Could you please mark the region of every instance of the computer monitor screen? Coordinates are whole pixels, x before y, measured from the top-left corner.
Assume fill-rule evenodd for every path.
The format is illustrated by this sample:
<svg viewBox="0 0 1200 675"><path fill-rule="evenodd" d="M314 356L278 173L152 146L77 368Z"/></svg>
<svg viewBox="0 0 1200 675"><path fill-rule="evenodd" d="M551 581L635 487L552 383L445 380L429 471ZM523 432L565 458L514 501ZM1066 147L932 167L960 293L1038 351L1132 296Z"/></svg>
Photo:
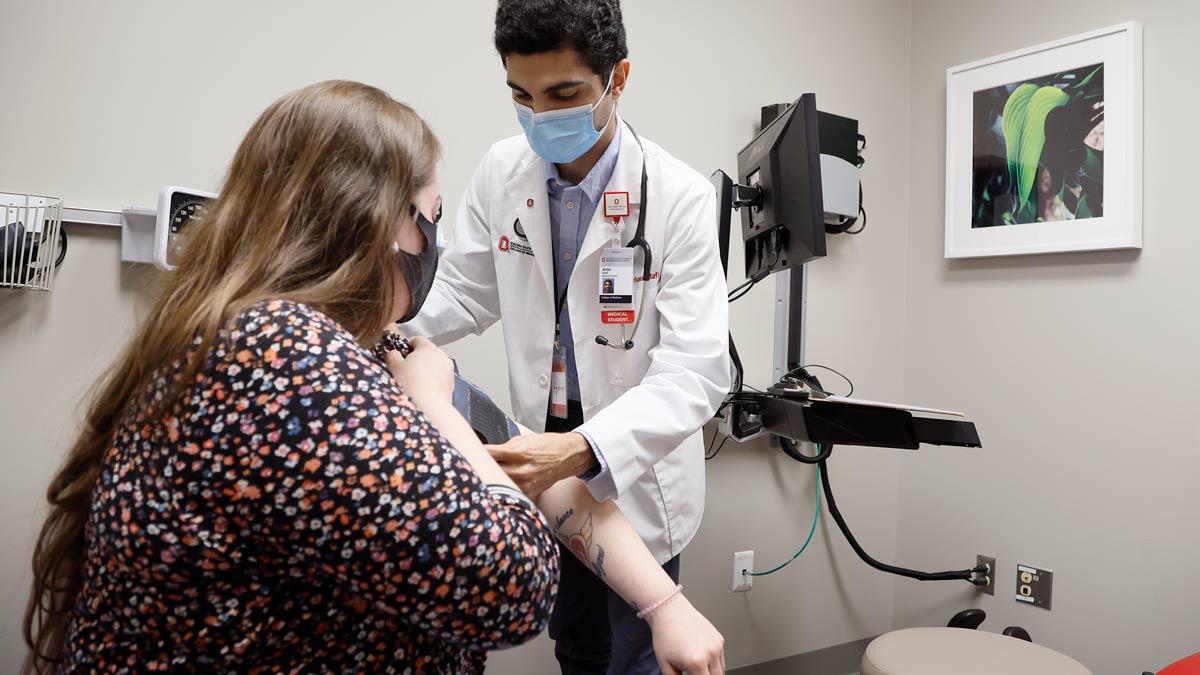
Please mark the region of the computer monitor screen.
<svg viewBox="0 0 1200 675"><path fill-rule="evenodd" d="M768 124L738 155L738 183L758 189L757 203L741 209L747 278L764 270L774 272L794 267L826 254L819 132L815 95L806 93Z"/></svg>

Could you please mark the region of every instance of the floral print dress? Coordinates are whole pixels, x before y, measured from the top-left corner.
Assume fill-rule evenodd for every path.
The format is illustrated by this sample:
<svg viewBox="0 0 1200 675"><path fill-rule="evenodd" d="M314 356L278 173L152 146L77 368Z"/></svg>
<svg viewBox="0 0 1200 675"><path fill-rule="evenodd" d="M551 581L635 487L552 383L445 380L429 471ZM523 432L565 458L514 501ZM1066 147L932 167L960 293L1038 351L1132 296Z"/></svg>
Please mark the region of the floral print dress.
<svg viewBox="0 0 1200 675"><path fill-rule="evenodd" d="M465 459L432 427L370 351L326 315L302 304L273 300L255 305L221 330L199 374L172 409L150 420L143 411L126 414L92 496L83 587L73 611L61 673L482 673L486 651L524 642L539 633L547 623L558 580L557 546L547 522L530 501L514 489L484 485ZM185 363L182 357L149 383L151 396L162 397Z"/></svg>

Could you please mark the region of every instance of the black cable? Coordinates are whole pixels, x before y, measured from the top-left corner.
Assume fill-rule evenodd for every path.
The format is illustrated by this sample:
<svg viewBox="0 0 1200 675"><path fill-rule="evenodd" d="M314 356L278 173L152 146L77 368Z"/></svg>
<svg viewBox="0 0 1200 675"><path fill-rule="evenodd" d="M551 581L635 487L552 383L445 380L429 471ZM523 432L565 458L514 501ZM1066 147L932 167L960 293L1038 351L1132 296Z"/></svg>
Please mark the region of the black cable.
<svg viewBox="0 0 1200 675"><path fill-rule="evenodd" d="M855 235L860 234L865 228L867 224L867 215L864 206L860 204L860 209L859 209L861 216L861 223L857 230L845 230L845 234Z"/></svg>
<svg viewBox="0 0 1200 675"><path fill-rule="evenodd" d="M713 417L715 419L721 418L722 415L726 408L727 408L734 403L748 403L752 401L740 400L738 397L738 392L730 392L722 403L718 408Z"/></svg>
<svg viewBox="0 0 1200 675"><path fill-rule="evenodd" d="M825 232L828 234L841 234L845 233L847 229L853 226L857 219L853 219L844 217L837 223L825 223Z"/></svg>
<svg viewBox="0 0 1200 675"><path fill-rule="evenodd" d="M730 297L748 287L752 287L756 282L752 278L746 280L741 284L728 292L727 297Z"/></svg>
<svg viewBox="0 0 1200 675"><path fill-rule="evenodd" d="M861 218L857 216L852 218L848 217L842 219L839 223L826 225L826 232L830 234L843 234L856 235L861 233L866 228L866 214L864 206L863 187L860 179L859 214ZM857 225L861 219L861 223L857 229L850 229Z"/></svg>
<svg viewBox="0 0 1200 675"><path fill-rule="evenodd" d="M735 370L733 385L730 394L716 411L715 417L720 417L727 407L731 405L744 390L744 369L731 330L728 334L729 344L729 354ZM780 260L782 255L782 247L781 242L776 245L774 258L767 267L757 272L729 293L727 301L731 303L743 297L753 289L755 285L767 277ZM710 457L706 451L706 460L716 456L724 445L725 440ZM762 392L751 387L751 389L761 394ZM745 402L754 402L750 400Z"/></svg>
<svg viewBox="0 0 1200 675"><path fill-rule="evenodd" d="M714 415L714 418L719 418L725 409L733 403L739 403L750 404L757 403L760 401L745 390L744 385L739 384L742 388L737 388L729 393ZM755 392L761 394L764 393L754 389Z"/></svg>
<svg viewBox="0 0 1200 675"><path fill-rule="evenodd" d="M730 291L727 297L729 302L733 302L739 299L749 292L755 285L770 275L780 260L782 255L782 246L780 242L775 249L775 256L771 262L764 268L755 273L741 284Z"/></svg>
<svg viewBox="0 0 1200 675"><path fill-rule="evenodd" d="M713 447L715 444L717 436L720 435L719 431L714 430L713 435L705 451L705 459L708 459Z"/></svg>
<svg viewBox="0 0 1200 675"><path fill-rule="evenodd" d="M807 369L808 368L820 368L831 372L839 376L849 384L851 390L845 397L851 397L855 390L855 386L852 380L842 373L830 367L819 364L806 364L806 365L792 370L787 373L788 376ZM823 394L832 395L832 393L827 391L822 390Z"/></svg>
<svg viewBox="0 0 1200 675"><path fill-rule="evenodd" d="M735 368L734 392L741 392L744 379L744 368L741 360L731 331L728 333L729 343L729 352L731 360Z"/></svg>
<svg viewBox="0 0 1200 675"><path fill-rule="evenodd" d="M60 222L59 231L59 237L61 241L61 249L54 265L55 268L59 268L65 259L68 245L68 238L65 229Z"/></svg>
<svg viewBox="0 0 1200 675"><path fill-rule="evenodd" d="M986 569L983 565L972 569L931 573L904 568L879 562L866 553L850 531L833 497L826 459L819 461L822 487L825 498L827 511L831 514L843 535L859 557L870 566L880 571L920 581L943 581L962 580L978 585L983 585L984 577L975 577L986 573ZM823 450L832 451L832 445L824 446Z"/></svg>
<svg viewBox="0 0 1200 675"><path fill-rule="evenodd" d="M753 281L739 293L736 296L732 295L726 300L730 303L734 302L740 299L749 293L758 282L757 281Z"/></svg>
<svg viewBox="0 0 1200 675"><path fill-rule="evenodd" d="M730 291L727 297L729 302L733 302L742 297L752 289L758 283L767 277L771 272L774 264L778 262L778 257L776 261L769 266L757 272L744 282Z"/></svg>
<svg viewBox="0 0 1200 675"><path fill-rule="evenodd" d="M792 440L781 436L779 438L781 447L786 454L797 461L807 464L823 464L830 455L833 447L832 444L818 444L818 453L811 457L801 453Z"/></svg>
<svg viewBox="0 0 1200 675"><path fill-rule="evenodd" d="M718 455L725 445L729 438L728 436L725 436L721 443L717 448L716 451L709 454L706 453L705 459L706 461L710 460L714 458Z"/></svg>
<svg viewBox="0 0 1200 675"><path fill-rule="evenodd" d="M863 189L861 179L860 182L859 215L861 215L861 219L857 217L848 223L843 232L850 235L857 235L863 232L867 224L867 217L864 204ZM860 220L862 221L857 230L849 229Z"/></svg>

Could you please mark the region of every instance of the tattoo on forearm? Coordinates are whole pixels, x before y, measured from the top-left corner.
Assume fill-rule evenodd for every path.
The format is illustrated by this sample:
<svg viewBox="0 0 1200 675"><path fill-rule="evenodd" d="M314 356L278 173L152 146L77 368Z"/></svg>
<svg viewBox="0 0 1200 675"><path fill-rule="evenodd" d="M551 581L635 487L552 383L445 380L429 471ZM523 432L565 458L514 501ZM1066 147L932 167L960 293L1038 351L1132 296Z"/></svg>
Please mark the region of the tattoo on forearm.
<svg viewBox="0 0 1200 675"><path fill-rule="evenodd" d="M604 567L605 551L602 546L597 546L597 554L595 559L592 563L593 569L597 576L602 579L606 577L606 573Z"/></svg>
<svg viewBox="0 0 1200 675"><path fill-rule="evenodd" d="M592 514L588 513L581 528L578 532L569 534L560 534L560 537L569 550L578 558L590 566L597 576L603 579L606 575L604 564L605 552L603 546L595 545L596 553L594 559L591 554L593 547L593 527ZM567 517L574 512L569 510L559 521L565 522Z"/></svg>
<svg viewBox="0 0 1200 675"><path fill-rule="evenodd" d="M555 530L561 532L563 526L575 513L573 508L569 508L555 520Z"/></svg>

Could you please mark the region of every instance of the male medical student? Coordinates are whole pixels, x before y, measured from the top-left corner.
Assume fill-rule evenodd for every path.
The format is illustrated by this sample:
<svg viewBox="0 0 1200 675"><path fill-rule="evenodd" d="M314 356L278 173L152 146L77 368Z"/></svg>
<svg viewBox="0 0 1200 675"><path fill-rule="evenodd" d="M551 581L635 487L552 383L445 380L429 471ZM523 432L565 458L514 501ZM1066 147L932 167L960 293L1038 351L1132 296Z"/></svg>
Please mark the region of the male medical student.
<svg viewBox="0 0 1200 675"><path fill-rule="evenodd" d="M719 259L714 188L705 178L632 129L616 111L631 73L619 0L499 0L494 35L523 134L496 143L484 157L466 189L454 231L421 314L402 329L444 344L502 321L515 417L524 426L547 433L523 436L490 450L527 493L536 494L560 479L579 475L597 499L614 499L654 554L678 582L680 554L699 528L704 502L703 424L711 418L730 386L726 285ZM563 673L657 673L648 626L587 567L566 552L558 600L549 628Z"/></svg>

